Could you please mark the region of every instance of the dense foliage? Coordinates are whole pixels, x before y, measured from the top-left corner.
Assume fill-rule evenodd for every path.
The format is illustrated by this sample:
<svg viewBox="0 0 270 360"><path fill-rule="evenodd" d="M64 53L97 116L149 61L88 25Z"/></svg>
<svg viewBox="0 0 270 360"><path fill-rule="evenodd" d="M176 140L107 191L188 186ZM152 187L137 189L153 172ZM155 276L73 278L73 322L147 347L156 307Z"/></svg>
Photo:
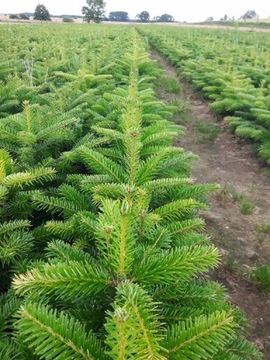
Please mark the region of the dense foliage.
<svg viewBox="0 0 270 360"><path fill-rule="evenodd" d="M118 21L116 22L120 21L121 23L121 21L125 22L129 20L129 17L127 12L123 11L114 11L109 13L109 17L108 20L111 21Z"/></svg>
<svg viewBox="0 0 270 360"><path fill-rule="evenodd" d="M142 12L136 15L136 19L137 18L142 22L148 22L150 19L150 15L148 11L142 11Z"/></svg>
<svg viewBox="0 0 270 360"><path fill-rule="evenodd" d="M49 21L51 20L49 12L47 8L42 4L38 4L35 9L34 16L34 20Z"/></svg>
<svg viewBox="0 0 270 360"><path fill-rule="evenodd" d="M93 21L93 22L97 23L101 22L104 18L105 14L105 2L102 0L86 0L88 6L83 6L82 11L83 16L84 14L84 20L89 23L89 22Z"/></svg>
<svg viewBox="0 0 270 360"><path fill-rule="evenodd" d="M173 22L174 20L173 16L168 14L162 14L162 15L155 18L156 21L159 22Z"/></svg>
<svg viewBox="0 0 270 360"><path fill-rule="evenodd" d="M243 339L243 319L239 311L227 302L225 289L219 284L207 279L206 272L219 264L219 254L203 230L204 224L199 215L199 210L207 208L206 195L217 187L213 184L195 185L189 175L194 155L172 145L172 140L183 134L183 129L169 121L174 109L155 98L152 81L160 72L147 53L147 45L134 29L128 27L42 26L33 36L33 27L4 27L0 42L4 56L0 71L1 82L0 159L0 274L1 278L0 317L0 358L4 360L68 359L223 359L234 360L259 359L260 355L256 348Z"/></svg>

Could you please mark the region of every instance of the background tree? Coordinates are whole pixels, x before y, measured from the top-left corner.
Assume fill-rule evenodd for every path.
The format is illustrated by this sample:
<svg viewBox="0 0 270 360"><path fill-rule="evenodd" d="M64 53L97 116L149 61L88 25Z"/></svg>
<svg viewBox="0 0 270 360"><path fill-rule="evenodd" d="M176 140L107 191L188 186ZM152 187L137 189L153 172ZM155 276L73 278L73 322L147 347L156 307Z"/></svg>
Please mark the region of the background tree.
<svg viewBox="0 0 270 360"><path fill-rule="evenodd" d="M73 23L74 21L74 19L70 17L66 17L66 16L62 18L62 22L67 23Z"/></svg>
<svg viewBox="0 0 270 360"><path fill-rule="evenodd" d="M105 2L102 0L86 0L88 6L84 6L82 9L82 13L84 16L84 20L88 22L93 21L97 23L101 22L104 18L105 12Z"/></svg>
<svg viewBox="0 0 270 360"><path fill-rule="evenodd" d="M48 21L52 21L51 20L49 12L46 7L42 4L38 4L36 7L34 14L34 20Z"/></svg>
<svg viewBox="0 0 270 360"><path fill-rule="evenodd" d="M162 22L173 22L174 20L173 16L168 14L163 14L155 19L157 20L155 21Z"/></svg>
<svg viewBox="0 0 270 360"><path fill-rule="evenodd" d="M19 15L20 19L25 20L30 20L29 16L26 14L22 13Z"/></svg>
<svg viewBox="0 0 270 360"><path fill-rule="evenodd" d="M124 22L129 20L128 13L123 11L113 11L115 12L110 12L109 15L109 21L121 21L119 22L123 21Z"/></svg>
<svg viewBox="0 0 270 360"><path fill-rule="evenodd" d="M140 14L136 15L136 19L137 18L142 22L148 22L150 18L150 16L149 12L145 11L142 11Z"/></svg>
<svg viewBox="0 0 270 360"><path fill-rule="evenodd" d="M257 17L257 14L255 10L249 10L240 18L247 19L253 19Z"/></svg>
<svg viewBox="0 0 270 360"><path fill-rule="evenodd" d="M19 19L19 16L16 14L10 14L9 17L11 19Z"/></svg>

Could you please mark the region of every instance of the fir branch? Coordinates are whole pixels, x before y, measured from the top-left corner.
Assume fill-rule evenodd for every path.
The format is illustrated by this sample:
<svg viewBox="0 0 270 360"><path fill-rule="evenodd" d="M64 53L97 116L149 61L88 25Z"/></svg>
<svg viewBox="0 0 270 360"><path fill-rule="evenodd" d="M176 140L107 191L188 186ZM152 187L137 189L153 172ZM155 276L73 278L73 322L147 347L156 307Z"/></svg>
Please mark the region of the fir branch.
<svg viewBox="0 0 270 360"><path fill-rule="evenodd" d="M213 358L217 352L225 347L233 337L234 333L233 329L235 325L232 317L230 313L222 312L217 312L207 316L201 316L192 320L188 320L172 326L167 330L166 338L163 344L168 350L170 355L173 359L186 360L192 359L197 360Z"/></svg>
<svg viewBox="0 0 270 360"><path fill-rule="evenodd" d="M135 251L136 237L136 229L130 204L125 200L121 203L117 201L104 200L102 204L102 214L99 216L98 223L96 230L97 246L108 267L115 273L117 278L121 279L126 277L130 273L132 266Z"/></svg>
<svg viewBox="0 0 270 360"><path fill-rule="evenodd" d="M13 341L12 341L5 339L6 340L1 340L0 345L0 356L1 360L22 360L22 355L19 349L18 348L18 344Z"/></svg>
<svg viewBox="0 0 270 360"><path fill-rule="evenodd" d="M6 197L8 194L8 189L5 187L1 185L0 186L0 201L3 201Z"/></svg>
<svg viewBox="0 0 270 360"><path fill-rule="evenodd" d="M31 224L30 223L28 220L13 220L15 221L4 222L0 224L0 236L3 236L9 233L20 229L24 229L29 228Z"/></svg>
<svg viewBox="0 0 270 360"><path fill-rule="evenodd" d="M53 168L49 168L41 167L29 171L27 172L18 172L7 176L3 179L2 184L8 188L21 188L21 189L25 186L30 186L34 184L35 183L43 184L48 181L52 180L56 172Z"/></svg>
<svg viewBox="0 0 270 360"><path fill-rule="evenodd" d="M39 193L32 195L32 200L34 205L38 210L43 211L50 212L53 214L60 214L67 218L75 214L79 211L81 210L81 206L77 204L63 198L48 196L43 195Z"/></svg>
<svg viewBox="0 0 270 360"><path fill-rule="evenodd" d="M167 148L163 148L159 153L156 153L151 156L146 160L138 167L136 175L135 182L137 185L141 185L153 179L159 172L165 160L169 155L171 149L168 146Z"/></svg>
<svg viewBox="0 0 270 360"><path fill-rule="evenodd" d="M207 271L211 268L213 268L218 265L219 259L218 250L213 246L197 246L193 247L183 247L173 250L162 250L159 255L149 256L137 264L133 273L136 281L150 286L151 283L168 285L190 280L190 278L198 273L202 273Z"/></svg>
<svg viewBox="0 0 270 360"><path fill-rule="evenodd" d="M159 360L166 360L165 349L160 346L160 342L162 338L159 320L157 314L157 306L146 292L137 285L129 283L123 283L118 289L116 299L113 305L113 311L108 312L109 316L105 325L108 334L106 342L110 349L109 354L112 359L120 359L140 360L144 359Z"/></svg>
<svg viewBox="0 0 270 360"><path fill-rule="evenodd" d="M193 210L198 209L207 209L206 205L199 202L191 198L191 199L176 200L160 207L155 209L154 212L155 214L160 216L163 219L169 221L174 221L178 219L180 219L189 214L192 214Z"/></svg>
<svg viewBox="0 0 270 360"><path fill-rule="evenodd" d="M195 219L191 219L180 221L175 221L173 222L168 224L167 227L168 230L172 236L178 235L183 233L188 232L195 230L198 231L203 229L205 225L205 223L203 219L197 218L193 218Z"/></svg>
<svg viewBox="0 0 270 360"><path fill-rule="evenodd" d="M149 181L143 184L143 188L146 188L147 190L152 192L161 189L175 187L180 187L184 185L189 185L193 183L192 179L188 178L165 178L163 179L159 179L151 181Z"/></svg>
<svg viewBox="0 0 270 360"><path fill-rule="evenodd" d="M82 159L86 164L90 171L94 170L98 173L104 175L108 175L112 177L116 182L126 182L126 176L123 169L117 164L111 160L102 155L96 151L89 149L82 149L81 148L80 153Z"/></svg>
<svg viewBox="0 0 270 360"><path fill-rule="evenodd" d="M108 359L101 347L101 343L92 332L87 333L82 325L78 321L73 318L68 316L62 312L58 313L47 306L40 304L28 303L22 307L19 313L20 317L16 325L25 342L29 344L30 348L34 348L35 353L39 355L41 359L52 359L57 360L78 359L93 360L98 359L103 360Z"/></svg>
<svg viewBox="0 0 270 360"><path fill-rule="evenodd" d="M5 266L13 263L20 259L26 257L31 251L33 247L33 238L31 233L20 231L15 231L1 238L0 243L0 262Z"/></svg>
<svg viewBox="0 0 270 360"><path fill-rule="evenodd" d="M22 300L15 296L13 292L11 291L10 291L5 294L0 295L0 340L6 339L13 329L13 325L14 321L15 321L14 316L17 310L18 310Z"/></svg>
<svg viewBox="0 0 270 360"><path fill-rule="evenodd" d="M13 281L13 286L17 293L21 295L36 291L41 295L45 295L56 294L56 296L62 299L86 298L90 296L94 296L104 291L111 283L110 277L106 270L98 266L91 266L90 264L76 261L70 261L67 263L49 264L33 269L25 274L21 274L15 277Z"/></svg>
<svg viewBox="0 0 270 360"><path fill-rule="evenodd" d="M74 261L93 264L94 261L92 257L87 253L82 250L58 240L57 240L50 242L46 250L47 250L47 257L50 258L56 258L61 262L65 262Z"/></svg>

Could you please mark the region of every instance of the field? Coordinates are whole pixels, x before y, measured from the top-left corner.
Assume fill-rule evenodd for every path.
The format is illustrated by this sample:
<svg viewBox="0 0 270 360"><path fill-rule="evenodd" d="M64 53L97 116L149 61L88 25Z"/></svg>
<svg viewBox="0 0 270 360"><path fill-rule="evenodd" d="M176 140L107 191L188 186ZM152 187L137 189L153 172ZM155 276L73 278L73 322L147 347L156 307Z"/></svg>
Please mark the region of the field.
<svg viewBox="0 0 270 360"><path fill-rule="evenodd" d="M269 37L262 33L148 26L77 25L49 25L1 26L0 47L2 58L0 65L0 276L0 358L4 360L68 359L222 359L226 360L267 359L269 352L269 242L269 178L266 173L270 162L270 76ZM248 322L254 325L252 332L248 327ZM259 312L262 320L257 324Z"/></svg>

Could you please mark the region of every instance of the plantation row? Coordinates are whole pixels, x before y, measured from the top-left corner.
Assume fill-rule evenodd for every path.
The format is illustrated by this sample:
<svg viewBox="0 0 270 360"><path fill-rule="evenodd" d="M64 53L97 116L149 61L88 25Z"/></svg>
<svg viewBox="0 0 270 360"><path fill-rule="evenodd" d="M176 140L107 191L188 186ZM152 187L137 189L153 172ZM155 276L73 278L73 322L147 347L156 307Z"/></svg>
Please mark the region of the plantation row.
<svg viewBox="0 0 270 360"><path fill-rule="evenodd" d="M260 359L260 354L254 346L243 339L244 320L241 314L227 302L225 289L220 285L207 279L203 274L219 264L218 250L212 245L203 230L204 224L197 211L207 208L206 196L216 185L194 185L190 176L190 169L195 156L171 145L173 138L180 136L183 129L168 121L174 110L155 98L152 81L160 72L149 58L146 44L132 27L89 26L3 27L1 46L5 61L1 64L0 177L1 222L0 227L0 274L1 278L0 319L0 360L73 359L229 359Z"/></svg>
<svg viewBox="0 0 270 360"><path fill-rule="evenodd" d="M140 32L147 36L151 45L168 58L178 69L180 75L191 81L194 87L203 93L205 97L211 100L211 106L214 111L226 117L230 129L240 136L253 140L260 155L270 165L270 42L268 33L246 32L235 30L192 29L157 27L145 27L140 29Z"/></svg>

